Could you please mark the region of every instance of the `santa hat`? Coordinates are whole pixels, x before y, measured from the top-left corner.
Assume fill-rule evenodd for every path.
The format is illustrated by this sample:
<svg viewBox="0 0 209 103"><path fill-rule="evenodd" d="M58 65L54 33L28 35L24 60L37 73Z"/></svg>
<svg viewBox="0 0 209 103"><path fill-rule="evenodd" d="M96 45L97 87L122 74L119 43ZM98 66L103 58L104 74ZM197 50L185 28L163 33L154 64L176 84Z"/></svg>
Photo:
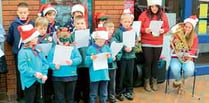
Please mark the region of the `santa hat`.
<svg viewBox="0 0 209 103"><path fill-rule="evenodd" d="M91 36L92 36L93 39L101 39L108 40L108 33L105 28L101 27L96 29L98 30L96 31L94 31Z"/></svg>
<svg viewBox="0 0 209 103"><path fill-rule="evenodd" d="M56 9L51 5L49 4L45 4L41 6L39 10L38 16L45 16L47 12L51 10L55 11L56 15L57 13Z"/></svg>
<svg viewBox="0 0 209 103"><path fill-rule="evenodd" d="M100 19L101 20L109 19L110 17L105 14L106 13L100 12L96 12L95 15L95 19L98 20Z"/></svg>
<svg viewBox="0 0 209 103"><path fill-rule="evenodd" d="M85 9L84 6L80 4L77 4L73 6L71 12L71 14L72 16L74 12L78 11L82 13L84 16L85 12L84 13Z"/></svg>
<svg viewBox="0 0 209 103"><path fill-rule="evenodd" d="M190 23L192 24L195 29L195 27L198 21L198 19L196 15L193 15L191 16L190 17L185 19L184 22L185 23L189 22Z"/></svg>
<svg viewBox="0 0 209 103"><path fill-rule="evenodd" d="M134 17L134 16L130 9L131 8L126 8L128 9L124 9L123 14L130 14L133 19Z"/></svg>
<svg viewBox="0 0 209 103"><path fill-rule="evenodd" d="M20 32L21 38L23 43L26 43L32 40L40 35L40 33L30 24L27 25L19 26L18 29Z"/></svg>
<svg viewBox="0 0 209 103"><path fill-rule="evenodd" d="M158 5L162 6L162 0L147 0L147 5L149 6L154 5Z"/></svg>

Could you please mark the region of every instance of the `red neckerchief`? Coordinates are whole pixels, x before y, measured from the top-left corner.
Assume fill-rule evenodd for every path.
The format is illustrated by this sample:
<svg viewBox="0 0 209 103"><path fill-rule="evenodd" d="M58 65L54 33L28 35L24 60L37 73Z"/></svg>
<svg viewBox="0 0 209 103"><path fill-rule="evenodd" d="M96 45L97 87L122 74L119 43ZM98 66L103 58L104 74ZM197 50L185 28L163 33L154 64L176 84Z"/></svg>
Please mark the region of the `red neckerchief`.
<svg viewBox="0 0 209 103"><path fill-rule="evenodd" d="M128 31L132 30L132 27L130 27L125 29Z"/></svg>

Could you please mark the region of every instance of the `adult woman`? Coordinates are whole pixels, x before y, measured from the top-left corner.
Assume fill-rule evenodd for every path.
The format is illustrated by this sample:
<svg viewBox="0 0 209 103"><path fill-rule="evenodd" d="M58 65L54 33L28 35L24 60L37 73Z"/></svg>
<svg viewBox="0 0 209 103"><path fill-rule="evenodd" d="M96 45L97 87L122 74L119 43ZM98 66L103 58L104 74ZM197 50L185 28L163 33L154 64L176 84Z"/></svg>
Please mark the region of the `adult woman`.
<svg viewBox="0 0 209 103"><path fill-rule="evenodd" d="M142 22L141 31L141 38L142 48L145 59L144 70L145 75L144 86L145 90L150 92L152 86L152 90L156 91L158 90L157 83L157 74L158 72L157 65L162 49L163 39L163 35L169 30L169 26L167 17L165 13L163 12L161 8L162 0L147 0L148 5L148 9L145 11L139 16L138 20ZM154 32L151 31L150 24L152 20L158 21L162 21L163 23L161 27L161 29L157 30L159 35L157 36L154 35ZM152 83L151 88L150 86L150 79Z"/></svg>
<svg viewBox="0 0 209 103"><path fill-rule="evenodd" d="M171 49L173 50L172 57L170 63L170 67L174 75L175 80L173 84L174 87L180 87L180 90L184 89L183 88L184 80L192 75L194 71L194 64L193 59L192 57L196 55L197 50L198 46L198 39L196 34L194 30L198 20L196 17L197 16L191 16L183 21L185 22L181 24L176 24L178 25L174 27L176 28L172 28L171 31L174 32L173 38L171 42ZM181 73L181 70L183 70L183 73ZM180 92L182 91L178 91Z"/></svg>

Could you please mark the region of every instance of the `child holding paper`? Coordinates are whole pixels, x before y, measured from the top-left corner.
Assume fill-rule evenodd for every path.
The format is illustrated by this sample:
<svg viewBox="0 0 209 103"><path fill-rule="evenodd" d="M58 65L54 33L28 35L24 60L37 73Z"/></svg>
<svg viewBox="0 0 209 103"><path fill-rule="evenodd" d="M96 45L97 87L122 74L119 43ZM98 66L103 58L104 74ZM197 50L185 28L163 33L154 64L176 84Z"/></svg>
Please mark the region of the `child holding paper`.
<svg viewBox="0 0 209 103"><path fill-rule="evenodd" d="M24 44L24 45L21 49L18 54L18 69L20 73L21 78L22 90L24 90L25 98L25 103L41 103L42 100L41 99L40 92L42 91L40 87L40 83L45 83L45 82L47 79L48 63L42 51L36 48L36 46L39 34L41 34L31 25L26 25L18 27L19 30L21 35L22 41Z"/></svg>
<svg viewBox="0 0 209 103"><path fill-rule="evenodd" d="M77 71L77 67L81 62L81 58L80 54L78 50L75 46L72 46L72 48L73 48L70 56L68 60L66 60L66 64L68 65L56 64L53 63L53 59L55 59L57 58L54 58L55 48L55 46L53 46L49 53L48 58L49 63L51 68L53 71L52 78L54 90L55 96L55 103L74 103L74 94L76 83L77 78L77 74L76 69ZM62 43L57 45L70 46L69 39L69 35L71 34L67 31L61 31L57 34L59 41Z"/></svg>
<svg viewBox="0 0 209 103"><path fill-rule="evenodd" d="M149 92L152 90L156 91L158 90L157 81L157 75L158 71L157 64L161 54L163 42L163 35L167 33L165 32L168 32L169 28L168 20L166 15L162 10L161 6L162 4L162 0L147 0L148 4L148 10L144 11L139 17L138 20L142 22L141 27L141 38L142 48L143 54L145 58L144 71L144 86L145 90ZM158 36L154 35L155 34L151 31L150 24L152 20L158 21L162 21L163 23L160 30L157 31L159 31ZM149 85L152 84L151 86ZM151 79L151 83L150 81Z"/></svg>
<svg viewBox="0 0 209 103"><path fill-rule="evenodd" d="M124 95L128 100L133 100L133 75L134 65L134 61L136 57L135 54L134 47L125 46L125 44L122 49L122 56L120 62L120 68L117 70L119 73L117 77L118 77L117 86L116 91L117 95L116 97L121 101L125 100L124 99ZM133 22L133 18L134 20L133 14L127 13L122 13L120 21L121 25L115 32L115 37L120 43L124 42L123 37L123 33L132 30L131 25ZM136 34L133 35L137 36ZM126 11L125 9L124 11ZM135 33L134 31L133 33ZM127 39L129 39L128 37ZM135 44L135 41L134 42Z"/></svg>
<svg viewBox="0 0 209 103"><path fill-rule="evenodd" d="M97 98L98 94L98 90L99 92L99 99L100 103L106 103L107 98L108 94L107 92L109 76L108 69L108 63L111 63L113 59L112 60L111 51L108 45L105 45L105 42L108 38L108 33L105 31L94 31L92 35L92 38L96 41L92 45L88 47L86 57L85 59L85 63L89 66L90 80L90 98L89 103L96 103ZM98 62L98 60L102 60L99 62ZM100 67L103 66L102 68ZM97 63L101 63L99 64ZM99 65L99 69L98 67Z"/></svg>
<svg viewBox="0 0 209 103"><path fill-rule="evenodd" d="M79 103L79 102L81 98L82 97L83 97L83 101L86 103L88 103L89 99L89 71L88 66L84 63L86 55L86 51L88 47L82 47L78 49L80 53L82 58L82 62L81 63L78 67L77 71L78 75L78 78L76 86L75 95L75 100ZM75 36L77 31L86 30L86 22L84 17L82 16L78 16L74 18L74 24L75 28L74 32L70 35L70 43L72 43L72 44L77 46L77 43L75 41ZM89 40L90 37L86 38L85 39Z"/></svg>
<svg viewBox="0 0 209 103"><path fill-rule="evenodd" d="M116 59L119 60L121 55L121 52L120 55L118 53L117 57L118 58L114 57L113 58L114 61L112 63L108 63L109 71L110 80L108 84L108 99L110 103L117 103L117 101L115 97L115 88L116 76L116 72L117 66ZM114 37L114 26L113 22L109 21L108 21L104 23L104 27L108 33L108 40L106 42L107 46L108 44L110 47L113 42L117 42L117 41Z"/></svg>

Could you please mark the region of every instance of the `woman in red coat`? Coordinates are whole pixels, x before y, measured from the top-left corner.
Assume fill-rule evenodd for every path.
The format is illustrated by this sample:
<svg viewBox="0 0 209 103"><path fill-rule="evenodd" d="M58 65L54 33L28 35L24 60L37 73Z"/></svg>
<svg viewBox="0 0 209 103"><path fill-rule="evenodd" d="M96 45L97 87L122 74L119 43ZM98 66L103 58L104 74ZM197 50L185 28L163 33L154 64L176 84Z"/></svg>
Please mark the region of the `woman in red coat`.
<svg viewBox="0 0 209 103"><path fill-rule="evenodd" d="M153 90L156 91L158 90L157 83L157 76L158 72L157 65L159 58L161 54L163 43L163 35L167 32L169 31L169 27L168 20L166 15L162 10L161 6L162 2L162 0L147 0L148 5L148 9L145 11L139 16L138 20L142 22L141 29L141 38L142 48L145 59L144 69L145 77L144 86L145 90L150 92L151 91ZM154 34L151 30L151 28L149 28L151 21L154 21L161 21L163 22L161 27L158 31L157 34L159 34L158 36L154 35ZM152 84L151 86L149 85ZM151 83L150 81L151 79Z"/></svg>

